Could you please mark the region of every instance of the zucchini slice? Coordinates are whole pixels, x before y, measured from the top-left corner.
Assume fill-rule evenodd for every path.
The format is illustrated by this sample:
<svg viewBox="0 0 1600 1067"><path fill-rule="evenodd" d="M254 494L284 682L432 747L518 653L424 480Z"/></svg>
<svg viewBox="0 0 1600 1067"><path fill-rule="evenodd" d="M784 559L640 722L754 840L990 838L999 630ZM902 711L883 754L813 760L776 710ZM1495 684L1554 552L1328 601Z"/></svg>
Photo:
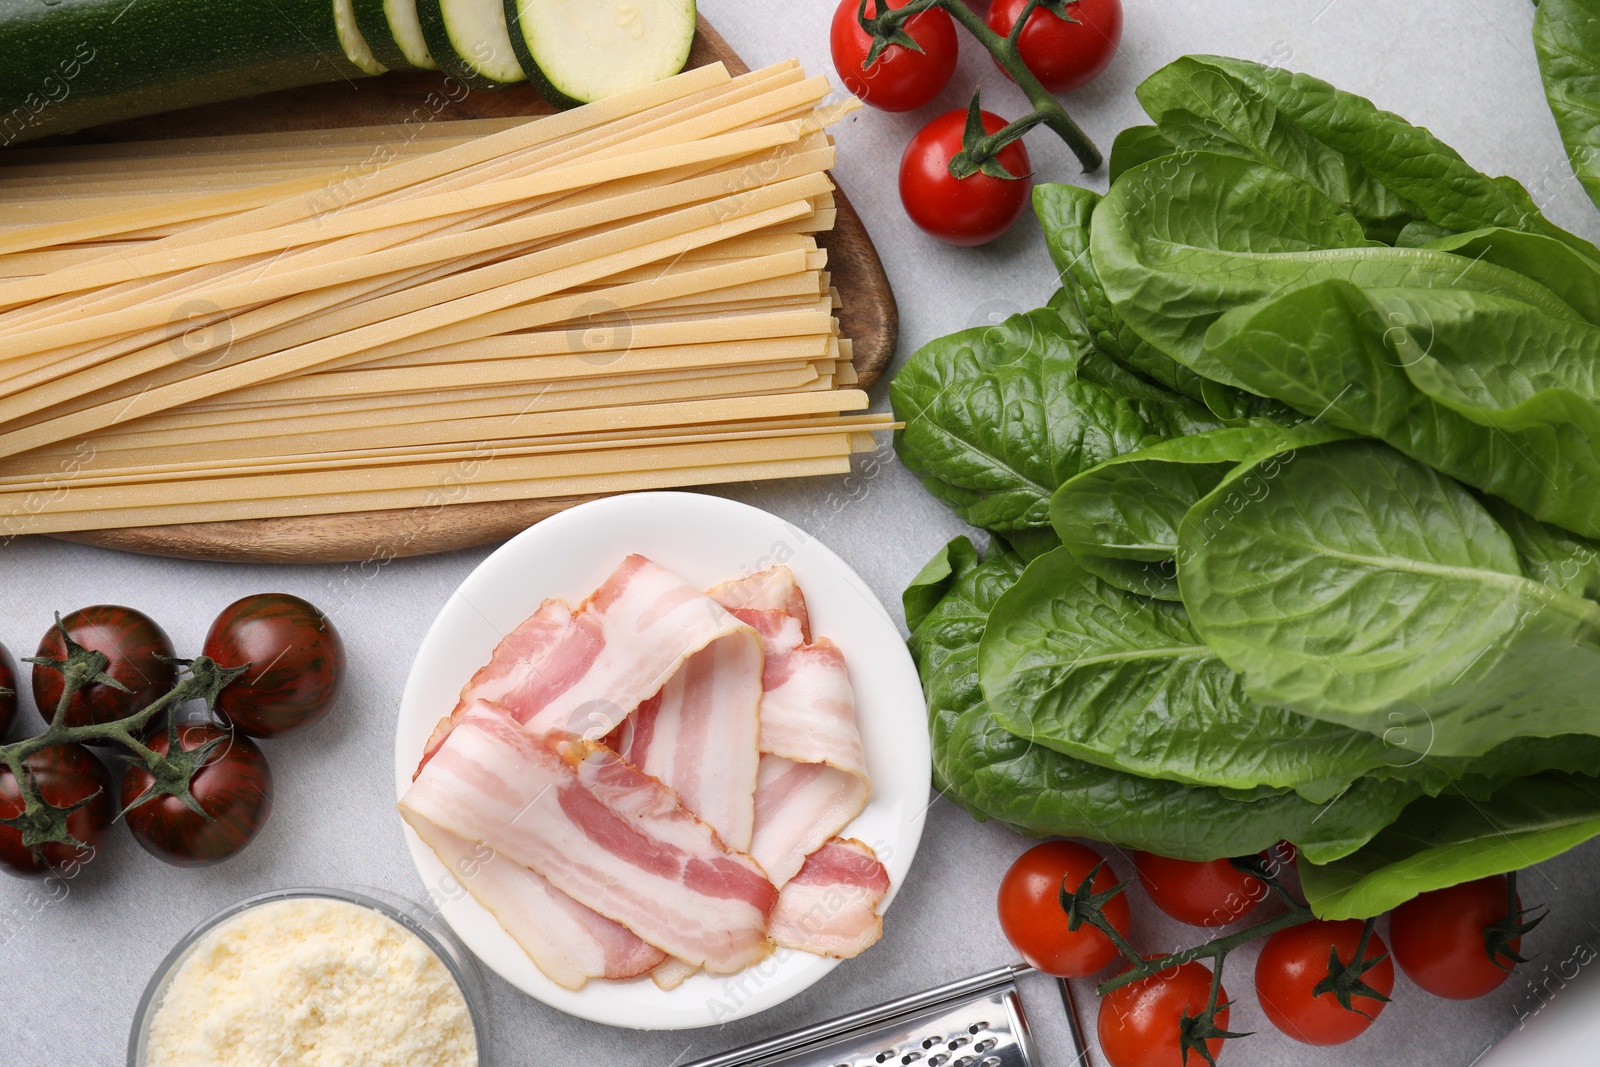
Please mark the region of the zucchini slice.
<svg viewBox="0 0 1600 1067"><path fill-rule="evenodd" d="M695 0L503 0L513 30L511 37L519 60L537 88L556 106L567 107L595 101L678 74L687 62L696 27Z"/></svg>
<svg viewBox="0 0 1600 1067"><path fill-rule="evenodd" d="M347 58L331 0L145 0L131 4L126 0L0 0L0 146L104 123L311 84L357 78L369 73Z"/></svg>
<svg viewBox="0 0 1600 1067"><path fill-rule="evenodd" d="M437 70L438 65L429 52L418 18L415 0L352 0L356 23L378 61L393 70Z"/></svg>
<svg viewBox="0 0 1600 1067"><path fill-rule="evenodd" d="M336 30L343 50L347 58L365 73L375 75L385 73L388 68L376 58L357 22L353 7L353 0L332 0Z"/></svg>
<svg viewBox="0 0 1600 1067"><path fill-rule="evenodd" d="M513 50L502 0L415 0L422 30L430 52L446 71L471 87L491 91L528 80Z"/></svg>

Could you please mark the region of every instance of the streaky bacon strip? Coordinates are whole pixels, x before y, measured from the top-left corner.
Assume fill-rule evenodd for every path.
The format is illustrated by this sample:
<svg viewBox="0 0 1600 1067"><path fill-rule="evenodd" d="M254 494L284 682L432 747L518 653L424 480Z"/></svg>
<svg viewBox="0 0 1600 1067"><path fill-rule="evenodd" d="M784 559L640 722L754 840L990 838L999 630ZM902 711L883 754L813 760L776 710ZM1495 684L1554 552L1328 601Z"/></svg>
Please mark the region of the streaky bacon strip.
<svg viewBox="0 0 1600 1067"><path fill-rule="evenodd" d="M738 851L749 852L753 833L759 749L759 706L763 696L763 645L755 633L746 629L716 640L692 656L655 696L646 701L624 724L617 747L620 756L676 791L683 806L717 831L724 844Z"/></svg>
<svg viewBox="0 0 1600 1067"><path fill-rule="evenodd" d="M589 978L626 979L650 972L669 957L659 949L646 944L625 927L589 909L555 888L547 879L480 843L466 840L423 818L407 820L472 897L488 910L548 978L567 989L580 989Z"/></svg>
<svg viewBox="0 0 1600 1067"><path fill-rule="evenodd" d="M762 680L765 690L761 707L761 750L802 762L822 762L866 780L866 762L858 728L853 690L843 655L833 643L825 639L770 657Z"/></svg>
<svg viewBox="0 0 1600 1067"><path fill-rule="evenodd" d="M629 928L644 941L680 959L718 973L734 972L767 956L773 948L765 930L778 893L757 865L743 854L728 851L712 830L679 805L675 794L607 748L571 735L531 733L501 708L478 701L465 708L451 732L399 802L408 821L425 820L470 841L490 843L498 852L536 871L581 904Z"/></svg>
<svg viewBox="0 0 1600 1067"><path fill-rule="evenodd" d="M859 840L833 838L812 854L796 876L784 886L771 919L771 933L778 945L842 959L860 954L881 938L883 922L876 909L889 888L888 874L871 849Z"/></svg>
<svg viewBox="0 0 1600 1067"><path fill-rule="evenodd" d="M864 809L868 790L863 780L822 763L797 763L784 757L767 754L761 757L755 803L756 828L750 852L776 886L783 887L801 868L807 857L851 822Z"/></svg>
<svg viewBox="0 0 1600 1067"><path fill-rule="evenodd" d="M457 716L474 700L482 699L500 703L526 671L536 671L547 655L567 638L573 626L573 613L567 602L559 598L544 600L537 610L502 639L493 650L490 661L476 671L465 687L451 716L441 719L428 739L414 779L451 731Z"/></svg>
<svg viewBox="0 0 1600 1067"><path fill-rule="evenodd" d="M800 627L800 643L809 643L811 639L809 614L804 596L791 570L784 566L777 566L743 578L723 583L708 591L708 595L729 610L736 612L744 610L781 612L794 619Z"/></svg>

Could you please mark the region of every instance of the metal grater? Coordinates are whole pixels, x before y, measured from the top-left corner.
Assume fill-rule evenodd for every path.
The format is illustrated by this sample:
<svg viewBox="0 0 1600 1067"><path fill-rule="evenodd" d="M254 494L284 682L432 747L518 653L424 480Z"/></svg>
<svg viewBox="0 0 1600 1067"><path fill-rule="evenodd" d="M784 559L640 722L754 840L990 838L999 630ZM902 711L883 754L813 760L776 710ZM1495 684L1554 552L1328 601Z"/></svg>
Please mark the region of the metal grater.
<svg viewBox="0 0 1600 1067"><path fill-rule="evenodd" d="M1015 980L1031 968L1017 963L687 1064L683 1067L953 1067L1034 1067L1037 1059ZM1074 1041L1082 1047L1076 1018L1064 982L1062 988Z"/></svg>

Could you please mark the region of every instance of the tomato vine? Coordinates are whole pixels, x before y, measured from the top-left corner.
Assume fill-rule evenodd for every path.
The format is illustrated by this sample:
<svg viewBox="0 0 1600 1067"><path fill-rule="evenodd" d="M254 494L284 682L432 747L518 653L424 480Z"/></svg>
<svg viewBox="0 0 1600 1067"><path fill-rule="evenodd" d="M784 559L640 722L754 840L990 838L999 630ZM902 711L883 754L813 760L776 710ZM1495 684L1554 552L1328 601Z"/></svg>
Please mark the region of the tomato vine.
<svg viewBox="0 0 1600 1067"><path fill-rule="evenodd" d="M106 672L111 660L102 652L85 648L71 637L58 614L55 622L65 648L64 658L29 657L25 661L61 674L62 692L44 732L0 748L0 760L15 779L24 804L22 812L0 821L20 833L23 845L37 854L51 844L83 851L90 846L73 836L67 821L73 812L98 798L99 791L68 806L58 806L43 797L25 760L43 750L67 744L114 744L127 751L123 758L146 768L157 784L128 806L133 807L157 795L172 794L197 813L210 819L191 795L188 787L222 737L188 751L176 739L180 724L177 715L169 715L166 753L157 752L139 738L160 714L197 698L212 712L222 689L249 669L249 663L227 668L204 656L174 662L186 673L164 694L136 712L108 722L73 725L67 724L69 704L76 693L94 683L127 692L127 687Z"/></svg>
<svg viewBox="0 0 1600 1067"><path fill-rule="evenodd" d="M874 39L862 67L870 67L891 44L922 52L920 45L903 27L910 18L935 7L945 11L977 40L1024 94L1034 110L990 135L981 123L979 94L975 91L969 106L969 120L961 151L949 163L950 174L959 179L979 172L998 178L1022 178L1011 174L995 159L1000 150L1040 124L1050 128L1067 144L1087 173L1097 170L1104 160L1101 152L1055 97L1043 85L1024 62L1019 47L1020 34L1035 11L1041 8L1064 20L1075 22L1069 10L1078 0L1028 0L1007 36L996 32L962 0L910 0L902 8L888 9L888 0L859 0L858 18L862 29Z"/></svg>

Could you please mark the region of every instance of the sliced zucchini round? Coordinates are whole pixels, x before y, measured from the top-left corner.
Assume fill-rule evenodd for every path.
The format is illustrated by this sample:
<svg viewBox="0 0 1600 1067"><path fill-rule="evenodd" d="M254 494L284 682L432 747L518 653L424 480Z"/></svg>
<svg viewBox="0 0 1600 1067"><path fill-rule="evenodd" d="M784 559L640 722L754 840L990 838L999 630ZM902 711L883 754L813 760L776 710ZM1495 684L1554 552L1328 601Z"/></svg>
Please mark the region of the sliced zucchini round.
<svg viewBox="0 0 1600 1067"><path fill-rule="evenodd" d="M353 0L332 0L335 26L342 49L349 60L365 73L374 75L385 73L388 68L377 59L358 25L353 7Z"/></svg>
<svg viewBox="0 0 1600 1067"><path fill-rule="evenodd" d="M696 27L695 0L503 0L512 28L512 43L530 79L551 102L562 108L595 101L678 74L687 62Z"/></svg>
<svg viewBox="0 0 1600 1067"><path fill-rule="evenodd" d="M419 21L430 52L446 71L474 89L493 90L526 81L527 77L514 53L501 0L415 0Z"/></svg>
<svg viewBox="0 0 1600 1067"><path fill-rule="evenodd" d="M355 19L358 27L377 60L392 70L433 70L439 67L430 55L419 24L414 0L352 0Z"/></svg>

